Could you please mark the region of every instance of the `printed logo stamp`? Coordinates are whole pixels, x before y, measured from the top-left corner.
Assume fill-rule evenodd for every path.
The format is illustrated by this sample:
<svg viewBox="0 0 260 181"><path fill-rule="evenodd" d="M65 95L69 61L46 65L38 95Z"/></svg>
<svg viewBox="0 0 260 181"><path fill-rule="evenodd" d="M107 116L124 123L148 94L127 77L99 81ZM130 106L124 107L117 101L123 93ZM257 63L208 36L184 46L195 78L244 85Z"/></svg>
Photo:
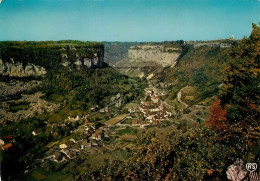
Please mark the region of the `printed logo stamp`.
<svg viewBox="0 0 260 181"><path fill-rule="evenodd" d="M256 171L257 167L257 164L255 163L247 163L246 165L246 169L250 172L252 172Z"/></svg>

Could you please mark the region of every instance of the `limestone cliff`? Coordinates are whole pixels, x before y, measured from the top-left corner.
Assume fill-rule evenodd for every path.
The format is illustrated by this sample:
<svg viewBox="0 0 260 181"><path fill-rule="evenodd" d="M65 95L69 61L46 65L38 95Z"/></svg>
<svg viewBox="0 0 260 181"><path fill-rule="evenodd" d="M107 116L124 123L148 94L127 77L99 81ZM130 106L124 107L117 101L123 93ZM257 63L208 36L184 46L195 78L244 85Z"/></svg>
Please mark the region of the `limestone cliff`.
<svg viewBox="0 0 260 181"><path fill-rule="evenodd" d="M10 63L8 62L4 63L0 58L0 75L8 76L13 77L28 77L32 76L36 77L45 75L46 73L46 72L45 68L31 64L29 64L24 67L22 64L23 63L16 62L18 63Z"/></svg>
<svg viewBox="0 0 260 181"><path fill-rule="evenodd" d="M133 46L130 47L128 51L128 57L114 64L113 67L114 67L122 73L129 76L136 77L145 77L149 79L151 79L154 75L158 74L162 71L163 71L165 67L169 67L169 66L173 67L177 64L177 60L180 56L182 52L182 46L176 44L158 43L150 44L152 43L147 43L145 44L141 44Z"/></svg>
<svg viewBox="0 0 260 181"><path fill-rule="evenodd" d="M138 45L130 47L129 51L128 52L128 57L130 62L152 62L159 63L157 64L164 66L162 67L173 66L176 64L177 57L178 58L181 53L181 48L175 47L168 47L161 45L151 45L147 44L149 45Z"/></svg>
<svg viewBox="0 0 260 181"><path fill-rule="evenodd" d="M84 67L89 68L96 68L94 67L101 68L103 65L104 53L98 50L99 49L95 50L94 48L93 52L87 54L83 54L88 51L87 48L82 47L80 48L70 47L66 49L64 48L61 49L61 59L62 59L61 63L64 67L71 66L76 66L77 69L84 68Z"/></svg>
<svg viewBox="0 0 260 181"><path fill-rule="evenodd" d="M99 68L103 67L104 51L104 47L102 44L93 42L69 41L61 41L55 42L51 41L45 42L28 42L0 42L0 74L15 77L41 76L45 74L49 71L55 71L63 67L67 67L73 70L78 69Z"/></svg>

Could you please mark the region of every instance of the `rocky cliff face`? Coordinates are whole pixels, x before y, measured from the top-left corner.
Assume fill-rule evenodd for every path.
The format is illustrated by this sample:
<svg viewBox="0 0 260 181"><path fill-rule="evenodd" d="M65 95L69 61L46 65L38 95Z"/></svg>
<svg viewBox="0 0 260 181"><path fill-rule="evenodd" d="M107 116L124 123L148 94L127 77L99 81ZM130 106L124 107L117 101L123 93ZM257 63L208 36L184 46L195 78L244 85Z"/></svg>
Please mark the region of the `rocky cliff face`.
<svg viewBox="0 0 260 181"><path fill-rule="evenodd" d="M16 77L42 76L50 71L55 71L63 67L67 67L73 70L85 69L92 68L99 68L103 67L104 51L104 46L99 43L90 42L70 41L63 41L55 42L49 41L51 42L0 42L0 74L5 76Z"/></svg>
<svg viewBox="0 0 260 181"><path fill-rule="evenodd" d="M85 52L89 51L85 48L80 48L80 51L76 50L78 49L74 47L70 47L66 49L64 48L61 49L61 56L62 60L61 64L65 67L72 66L76 66L77 69L86 68L101 68L103 65L104 55L103 51L98 50L100 49L94 50L91 53L85 54L81 52Z"/></svg>
<svg viewBox="0 0 260 181"><path fill-rule="evenodd" d="M154 62L159 64L163 66L164 67L170 66L174 66L176 63L177 58L180 56L182 50L180 49L182 48L170 47L166 47L162 45L139 45L130 47L128 53L128 57L130 62Z"/></svg>
<svg viewBox="0 0 260 181"><path fill-rule="evenodd" d="M146 43L148 44L141 44L133 46L130 47L128 51L128 57L118 62L113 65L117 70L126 75L134 77L146 77L147 79L151 79L154 75L159 74L163 71L165 67L169 67L169 66L173 67L177 64L177 60L180 56L182 52L182 49L180 45L176 45L174 44L170 45L165 43L151 44Z"/></svg>
<svg viewBox="0 0 260 181"><path fill-rule="evenodd" d="M42 76L46 74L46 72L45 68L38 66L37 66L33 64L29 64L25 66L21 65L23 64L18 62L17 63L11 62L13 63L6 62L4 63L0 58L0 74L5 76L16 77L28 77L32 76L37 77Z"/></svg>

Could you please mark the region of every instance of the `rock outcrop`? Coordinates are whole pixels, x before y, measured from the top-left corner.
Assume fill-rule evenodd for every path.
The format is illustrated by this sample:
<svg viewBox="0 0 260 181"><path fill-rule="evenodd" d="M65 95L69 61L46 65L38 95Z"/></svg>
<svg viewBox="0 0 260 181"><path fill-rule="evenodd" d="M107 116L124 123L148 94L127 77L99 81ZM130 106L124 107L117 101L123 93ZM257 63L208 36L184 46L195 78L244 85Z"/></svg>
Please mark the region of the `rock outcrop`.
<svg viewBox="0 0 260 181"><path fill-rule="evenodd" d="M62 60L61 64L65 67L69 67L76 66L77 69L86 68L101 68L103 67L104 53L98 49L96 50L94 50L90 53L86 54L76 52L78 51L77 48L73 47L71 47L67 49L62 48L61 51L61 56ZM80 52L84 51L84 48L80 48ZM86 50L85 50L86 52L88 51Z"/></svg>
<svg viewBox="0 0 260 181"><path fill-rule="evenodd" d="M16 77L28 77L32 76L37 77L42 76L46 74L46 71L44 67L37 66L33 64L29 64L25 66L23 66L23 64L19 62L15 63L6 62L4 63L0 58L0 74L5 76Z"/></svg>
<svg viewBox="0 0 260 181"><path fill-rule="evenodd" d="M139 62L137 61L144 62L154 62L159 64L163 66L164 67L170 66L174 66L176 63L176 61L180 55L182 50L180 49L182 48L172 47L166 47L162 45L137 45L130 47L130 48L128 52L128 58L130 62Z"/></svg>
<svg viewBox="0 0 260 181"><path fill-rule="evenodd" d="M11 42L0 42L0 75L7 75L13 77L43 76L45 74L50 71L55 71L63 67L67 67L73 70L78 69L99 68L103 67L104 53L104 45L99 43L92 42L70 41L60 41L56 42L52 41L42 42Z"/></svg>
<svg viewBox="0 0 260 181"><path fill-rule="evenodd" d="M145 44L141 44L133 46L130 47L128 51L128 57L114 64L113 67L119 71L123 74L133 77L145 77L149 79L153 79L154 75L159 74L163 71L165 67L169 67L169 66L173 67L177 64L177 60L180 56L182 52L182 49L180 45L170 45L165 43L151 44L147 44L149 43Z"/></svg>

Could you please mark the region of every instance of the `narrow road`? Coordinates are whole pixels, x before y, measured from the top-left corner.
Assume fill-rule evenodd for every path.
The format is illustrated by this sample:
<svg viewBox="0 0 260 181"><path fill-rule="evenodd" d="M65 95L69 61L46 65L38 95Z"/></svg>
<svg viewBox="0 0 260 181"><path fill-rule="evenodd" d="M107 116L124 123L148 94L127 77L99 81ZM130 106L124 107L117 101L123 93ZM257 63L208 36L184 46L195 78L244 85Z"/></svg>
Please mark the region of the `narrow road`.
<svg viewBox="0 0 260 181"><path fill-rule="evenodd" d="M177 97L178 102L179 102L185 106L187 109L188 105L186 103L181 100L181 91L185 88L187 87L184 87L178 92Z"/></svg>

